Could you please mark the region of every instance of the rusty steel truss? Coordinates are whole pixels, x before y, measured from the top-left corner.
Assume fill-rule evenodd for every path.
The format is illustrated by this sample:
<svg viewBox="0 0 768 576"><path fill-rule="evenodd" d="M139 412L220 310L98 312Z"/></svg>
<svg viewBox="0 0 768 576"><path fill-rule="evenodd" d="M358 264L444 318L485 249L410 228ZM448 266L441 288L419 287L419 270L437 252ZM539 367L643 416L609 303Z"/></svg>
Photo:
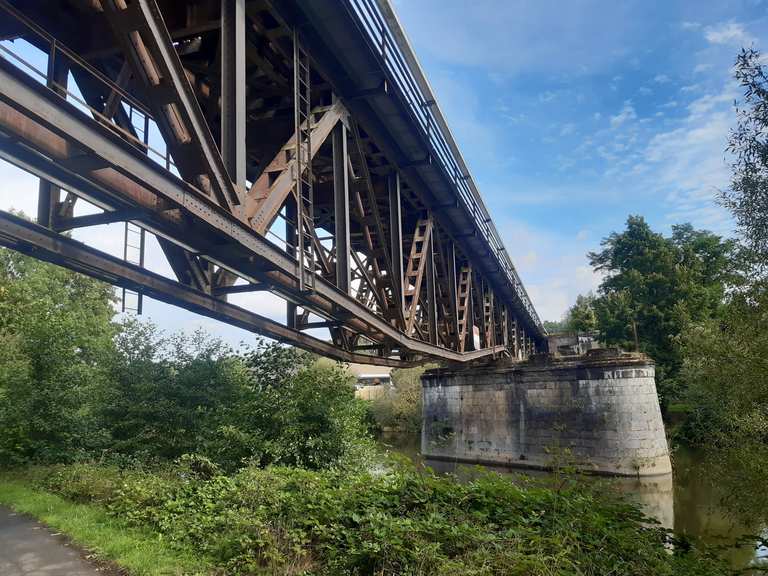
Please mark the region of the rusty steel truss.
<svg viewBox="0 0 768 576"><path fill-rule="evenodd" d="M545 332L484 205L425 78L387 0L0 0L0 157L40 177L37 223L0 211L0 244L119 285L124 295L149 296L333 358L404 367L432 359L455 362L506 356L522 359L544 346ZM136 258L117 258L73 240L66 231L121 221L136 237ZM277 322L226 301L229 294L269 290L286 301L286 322ZM169 279L144 269L144 233L155 234L176 278ZM75 216L75 205L85 200L103 212ZM46 55L43 69L31 62L30 53ZM309 335L316 328L327 329L327 338Z"/></svg>

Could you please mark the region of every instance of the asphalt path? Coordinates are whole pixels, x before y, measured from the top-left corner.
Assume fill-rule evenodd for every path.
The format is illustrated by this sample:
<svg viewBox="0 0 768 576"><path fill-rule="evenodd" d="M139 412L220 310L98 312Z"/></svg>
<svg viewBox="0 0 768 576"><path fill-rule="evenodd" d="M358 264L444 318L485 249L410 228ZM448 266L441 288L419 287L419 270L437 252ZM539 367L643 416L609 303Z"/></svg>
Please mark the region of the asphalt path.
<svg viewBox="0 0 768 576"><path fill-rule="evenodd" d="M104 572L99 570L82 558L79 550L69 546L64 538L53 533L44 525L26 516L18 514L7 508L0 506L0 576L104 576Z"/></svg>

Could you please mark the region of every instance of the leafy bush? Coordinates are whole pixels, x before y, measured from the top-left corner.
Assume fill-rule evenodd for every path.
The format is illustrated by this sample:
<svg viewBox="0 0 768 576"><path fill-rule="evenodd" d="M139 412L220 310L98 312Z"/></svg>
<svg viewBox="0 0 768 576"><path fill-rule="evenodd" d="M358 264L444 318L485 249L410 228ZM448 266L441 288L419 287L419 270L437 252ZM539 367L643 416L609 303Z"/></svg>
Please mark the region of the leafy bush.
<svg viewBox="0 0 768 576"><path fill-rule="evenodd" d="M121 466L154 465L191 453L204 454L229 472L249 463L275 463L320 468L362 461L371 447L365 407L354 399L352 384L337 364L316 366L313 356L281 345L260 343L239 353L201 332L166 336L150 323L134 321L114 324L113 291L108 285L31 258L0 248L0 467L32 463L57 463L96 459Z"/></svg>
<svg viewBox="0 0 768 576"><path fill-rule="evenodd" d="M374 399L371 404L371 411L379 429L409 432L417 432L421 430L422 401L421 376L425 370L437 366L433 364L413 368L392 370L391 376L393 385L391 390L386 394Z"/></svg>
<svg viewBox="0 0 768 576"><path fill-rule="evenodd" d="M229 472L249 463L265 465L273 463L321 468L359 459L369 446L364 406L355 399L351 381L336 364L318 366L311 355L275 344L262 343L238 355L219 341L198 333L165 338L151 325L134 322L126 325L117 339L117 354L112 371L112 385L106 388L99 404L103 425L111 434L113 450L119 454L131 454L145 461L174 459L188 453L201 453Z"/></svg>
<svg viewBox="0 0 768 576"><path fill-rule="evenodd" d="M88 483L103 470L84 466L53 470L44 482L46 487L72 499L91 499L108 507L112 514L162 535L163 539L196 549L228 574L473 574L568 575L605 574L628 575L725 575L727 570L689 545L679 546L672 555L666 547L668 536L662 529L650 526L635 506L606 494L602 487L570 486L558 492L534 485L522 487L492 472L465 483L404 467L381 474L304 470L284 467L248 468L229 478L215 472L208 462L205 473L193 472L201 463L194 457L156 473L109 470L96 493Z"/></svg>
<svg viewBox="0 0 768 576"><path fill-rule="evenodd" d="M88 278L7 250L0 248L0 432L0 462L11 465L30 461L43 462L72 461L81 451L92 449L103 441L103 434L94 424L92 399L106 378L106 366L102 360L110 357L115 326L111 323L113 292L109 286Z"/></svg>

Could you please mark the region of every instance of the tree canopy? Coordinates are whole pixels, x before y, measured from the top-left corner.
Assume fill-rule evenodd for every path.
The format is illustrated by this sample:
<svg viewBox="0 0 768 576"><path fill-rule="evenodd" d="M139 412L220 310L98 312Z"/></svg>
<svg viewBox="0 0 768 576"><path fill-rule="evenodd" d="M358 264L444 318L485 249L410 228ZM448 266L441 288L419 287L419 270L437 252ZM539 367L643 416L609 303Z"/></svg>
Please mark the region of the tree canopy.
<svg viewBox="0 0 768 576"><path fill-rule="evenodd" d="M768 77L759 52L751 48L742 50L736 59L735 77L744 90L743 100L737 107L737 124L729 139L728 149L734 155L731 186L720 194L725 206L731 210L748 248L754 252L757 261L763 270L768 259Z"/></svg>
<svg viewBox="0 0 768 576"><path fill-rule="evenodd" d="M8 464L30 462L66 462L89 456L139 462L170 460L189 453L202 454L230 471L247 463L299 465L310 468L330 467L360 456L367 446L367 415L361 401L357 401L348 374L336 364L318 365L313 356L289 347L261 342L237 352L203 333L166 335L150 323L134 321L114 322L114 292L111 286L6 249L0 249L0 431L0 462Z"/></svg>
<svg viewBox="0 0 768 576"><path fill-rule="evenodd" d="M678 394L676 377L681 361L676 339L688 324L718 316L723 308L727 289L735 277L733 260L736 249L735 242L707 231L694 229L690 224L673 225L670 237L654 232L642 216L629 216L624 231L612 233L600 243L602 250L588 254L591 265L604 276L596 295L580 296L565 318L569 329L584 332L598 330L601 339L609 345L616 345L628 350L639 349L656 359L660 393L666 400Z"/></svg>

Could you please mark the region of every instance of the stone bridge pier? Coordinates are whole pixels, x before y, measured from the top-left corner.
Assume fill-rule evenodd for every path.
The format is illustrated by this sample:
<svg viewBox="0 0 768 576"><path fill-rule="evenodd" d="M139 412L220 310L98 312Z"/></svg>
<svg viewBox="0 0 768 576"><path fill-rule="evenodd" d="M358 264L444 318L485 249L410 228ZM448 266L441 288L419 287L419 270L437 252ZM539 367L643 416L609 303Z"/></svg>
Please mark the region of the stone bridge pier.
<svg viewBox="0 0 768 576"><path fill-rule="evenodd" d="M560 358L547 355L534 356L526 363L507 362L478 366L430 370L422 376L423 400L422 452L429 459L542 469L558 466L572 466L591 473L627 476L651 476L671 473L671 463L656 390L654 363L644 355L608 349L595 349L582 356Z"/></svg>

